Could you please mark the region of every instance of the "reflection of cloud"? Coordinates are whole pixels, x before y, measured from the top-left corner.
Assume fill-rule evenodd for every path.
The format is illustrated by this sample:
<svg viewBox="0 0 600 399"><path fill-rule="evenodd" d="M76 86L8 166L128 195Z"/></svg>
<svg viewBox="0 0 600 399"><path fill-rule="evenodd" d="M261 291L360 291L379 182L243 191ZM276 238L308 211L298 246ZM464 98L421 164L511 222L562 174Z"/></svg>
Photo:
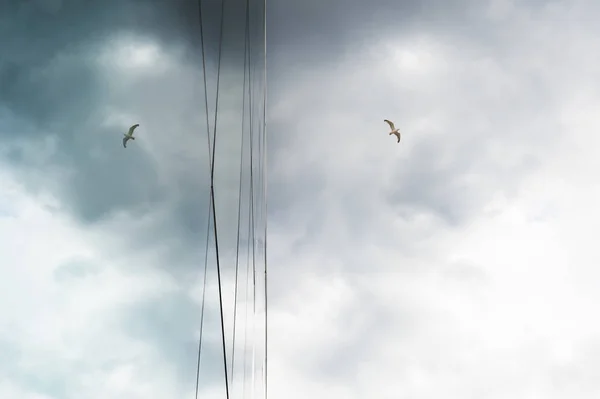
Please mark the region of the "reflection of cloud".
<svg viewBox="0 0 600 399"><path fill-rule="evenodd" d="M67 281L70 279L74 279L85 278L89 276L97 275L101 271L100 267L96 264L92 263L84 258L80 259L73 259L57 267L54 273L55 276L58 281Z"/></svg>
<svg viewBox="0 0 600 399"><path fill-rule="evenodd" d="M593 316L598 300L597 202L596 95L590 82L597 81L598 60L593 51L597 30L598 7L588 3L523 4L427 1L407 6L393 0L330 2L310 0L270 4L270 76L269 174L270 396L347 398L408 396L425 398L573 397L598 389L593 355L600 325ZM206 219L208 169L195 3L176 0L161 5L139 2L90 0L83 5L67 2L51 18L32 2L11 14L0 5L0 24L7 32L0 40L0 113L0 210L5 205L15 217L0 218L1 290L0 353L0 374L13 385L0 382L0 396L21 399L37 391L59 399L121 397L146 399L193 396ZM235 1L230 3L218 131L216 195L222 257L227 341L231 342L241 115L241 33ZM210 270L202 396L223 397L217 288ZM216 23L206 28L209 45L209 112L213 112ZM134 151L122 151L121 134L134 121L142 126ZM400 146L388 138L383 118L393 119L404 133ZM241 279L246 279L248 227L244 222ZM241 288L240 313L253 312ZM239 338L236 357L243 352Z"/></svg>
<svg viewBox="0 0 600 399"><path fill-rule="evenodd" d="M159 75L174 67L172 60L157 43L145 37L137 37L132 34L121 33L113 36L108 39L103 49L100 50L99 59L99 63L106 69L106 73L109 77L114 72L126 74L127 80L134 81L146 77Z"/></svg>
<svg viewBox="0 0 600 399"><path fill-rule="evenodd" d="M444 267L439 269L443 277L451 281L455 281L459 283L471 284L481 286L486 284L488 276L486 274L481 268L470 262L458 260L458 261L444 265Z"/></svg>
<svg viewBox="0 0 600 399"><path fill-rule="evenodd" d="M5 199L15 217L0 218L1 288L7 304L0 327L0 354L15 347L17 359L7 368L0 367L0 376L7 376L18 385L12 388L0 383L0 391L16 399L38 391L61 399L73 397L140 397L188 396L193 391L200 305L191 296L199 291L195 283L203 265L207 210L207 152L201 105L204 93L196 56L190 58L182 44L196 41L193 37L183 37L187 28L192 33L198 27L175 23L176 31L169 31L164 25L181 20L183 12L174 8L183 0L162 9L133 2L108 2L89 2L80 10L76 4L63 4L63 11L37 23L38 7L11 7L11 21L6 20L8 3L0 6L0 23L5 29L0 45L4 55L0 63L0 155L2 162L0 193L0 213ZM242 64L230 53L222 72L219 132L217 193L221 251L231 253L235 238L240 141ZM219 340L206 340L201 395L218 381ZM122 133L134 122L140 123L139 139L133 151L122 151ZM213 288L207 306L207 338L218 337ZM18 26L34 26L36 30L18 31ZM20 51L19 39L30 44ZM31 379L32 374L44 376L44 381ZM209 53L207 59L210 67L215 54ZM195 13L196 2L185 7ZM215 79L209 74L209 92Z"/></svg>
<svg viewBox="0 0 600 399"><path fill-rule="evenodd" d="M405 73L409 73L411 76L417 74L427 76L440 72L444 65L444 53L443 48L440 43L436 43L435 40L425 38L411 37L399 42L389 42L386 50L384 54L388 54L388 69L394 72L399 79Z"/></svg>

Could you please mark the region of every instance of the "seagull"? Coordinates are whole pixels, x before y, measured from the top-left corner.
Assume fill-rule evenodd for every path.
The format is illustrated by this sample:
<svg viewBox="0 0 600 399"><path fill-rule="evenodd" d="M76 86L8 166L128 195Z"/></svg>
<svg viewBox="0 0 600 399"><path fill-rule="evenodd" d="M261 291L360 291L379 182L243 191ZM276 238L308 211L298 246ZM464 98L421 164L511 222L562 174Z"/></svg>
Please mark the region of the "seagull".
<svg viewBox="0 0 600 399"><path fill-rule="evenodd" d="M133 133L135 129L140 125L138 124L133 124L129 129L128 133L124 134L123 143L124 148L126 148L126 144L128 140L135 140L135 137L133 137Z"/></svg>
<svg viewBox="0 0 600 399"><path fill-rule="evenodd" d="M397 138L397 141L399 144L401 137L399 130L400 129L395 128L395 127L394 123L389 120L385 119L384 122L386 122L390 127L392 131L388 134L390 135L394 134Z"/></svg>

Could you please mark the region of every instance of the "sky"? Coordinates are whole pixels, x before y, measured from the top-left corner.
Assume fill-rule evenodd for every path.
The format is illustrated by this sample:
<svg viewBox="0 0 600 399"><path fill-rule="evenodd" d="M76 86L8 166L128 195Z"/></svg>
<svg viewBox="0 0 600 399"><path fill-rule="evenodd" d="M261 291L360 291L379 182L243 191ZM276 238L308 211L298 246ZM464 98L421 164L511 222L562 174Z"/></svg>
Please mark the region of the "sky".
<svg viewBox="0 0 600 399"><path fill-rule="evenodd" d="M269 332L269 396L273 398L510 399L596 398L600 392L600 323L596 321L600 256L593 232L600 227L598 161L600 56L594 51L600 36L600 5L592 1L494 1L284 0L267 2L267 64ZM194 396L203 261L207 227L209 175L197 7L194 1L79 0L0 1L0 316L0 397L19 399L156 399ZM215 175L216 203L226 296L230 301L237 227L240 133L242 129L244 1L227 0L221 72ZM214 270L209 275L201 397L224 398ZM209 115L214 115L219 2L205 1ZM133 123L140 123L135 141L122 148L122 133ZM252 34L253 64L260 70L260 34ZM392 119L403 135L398 144L382 120ZM231 390L240 396L239 377ZM261 87L258 71L251 79Z"/></svg>

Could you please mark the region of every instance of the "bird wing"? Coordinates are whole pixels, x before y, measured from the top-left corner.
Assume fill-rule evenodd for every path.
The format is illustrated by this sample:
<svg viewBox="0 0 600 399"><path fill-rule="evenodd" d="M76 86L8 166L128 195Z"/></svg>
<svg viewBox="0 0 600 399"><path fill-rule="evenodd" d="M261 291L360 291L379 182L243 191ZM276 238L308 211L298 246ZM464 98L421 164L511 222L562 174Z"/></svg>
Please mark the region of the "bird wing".
<svg viewBox="0 0 600 399"><path fill-rule="evenodd" d="M394 123L389 120L385 119L384 122L388 123L388 124L392 130L396 130L395 129Z"/></svg>
<svg viewBox="0 0 600 399"><path fill-rule="evenodd" d="M397 143L399 143L401 139L401 135L400 132L396 132L395 134L396 134L398 141L397 139Z"/></svg>
<svg viewBox="0 0 600 399"><path fill-rule="evenodd" d="M132 136L134 131L139 125L140 124L136 124L132 125L129 129L128 134L130 136Z"/></svg>
<svg viewBox="0 0 600 399"><path fill-rule="evenodd" d="M124 137L123 140L123 144L124 148L126 148L126 144L128 140L128 137Z"/></svg>

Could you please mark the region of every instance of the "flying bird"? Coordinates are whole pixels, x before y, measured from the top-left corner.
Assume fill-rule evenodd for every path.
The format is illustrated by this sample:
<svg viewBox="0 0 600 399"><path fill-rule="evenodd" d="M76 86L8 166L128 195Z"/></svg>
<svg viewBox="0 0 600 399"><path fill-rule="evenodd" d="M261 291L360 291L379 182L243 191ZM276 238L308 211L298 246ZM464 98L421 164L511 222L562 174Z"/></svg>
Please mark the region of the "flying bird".
<svg viewBox="0 0 600 399"><path fill-rule="evenodd" d="M138 124L133 124L129 129L128 133L124 134L123 143L124 148L126 148L126 144L128 140L135 140L135 137L133 136L134 130L140 125Z"/></svg>
<svg viewBox="0 0 600 399"><path fill-rule="evenodd" d="M391 130L392 131L388 134L390 135L394 134L397 138L397 142L399 143L401 139L401 135L400 134L399 129L395 128L395 127L394 123L389 120L385 119L384 122L385 122L390 126Z"/></svg>

